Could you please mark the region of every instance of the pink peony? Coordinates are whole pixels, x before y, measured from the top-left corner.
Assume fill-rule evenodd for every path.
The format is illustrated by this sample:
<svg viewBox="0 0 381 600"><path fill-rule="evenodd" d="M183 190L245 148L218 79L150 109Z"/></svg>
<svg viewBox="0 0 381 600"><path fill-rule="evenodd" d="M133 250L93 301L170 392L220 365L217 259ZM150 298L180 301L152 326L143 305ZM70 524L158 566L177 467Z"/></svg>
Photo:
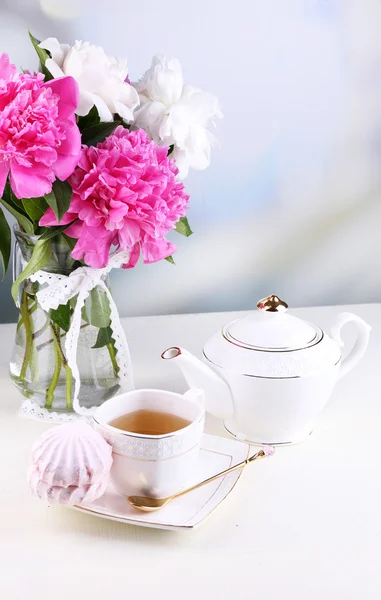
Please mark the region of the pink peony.
<svg viewBox="0 0 381 600"><path fill-rule="evenodd" d="M78 101L78 87L76 81L70 77L54 80L44 83L42 74L18 74L15 66L11 64L8 55L0 53L0 198L3 193L8 174L10 171L10 183L15 196L20 199L42 196L51 191L53 182L57 178L64 180L71 175L78 162L81 151L81 138L74 114Z"/></svg>
<svg viewBox="0 0 381 600"><path fill-rule="evenodd" d="M185 192L183 184L176 178L178 171L173 161L167 159L167 149L152 142L143 130L129 132L120 125L114 133L96 147L84 147L78 166L70 179L73 190L73 198L69 209L59 224L65 224L77 219L64 233L78 240L72 254L75 259L84 259L88 265L99 268L107 266L111 247L131 250L131 257L127 267L135 266L141 251L145 263L152 263L167 257L176 251L176 247L164 238L169 230L174 228L178 220L185 215L189 197ZM52 209L48 210L39 222L44 226L58 225Z"/></svg>

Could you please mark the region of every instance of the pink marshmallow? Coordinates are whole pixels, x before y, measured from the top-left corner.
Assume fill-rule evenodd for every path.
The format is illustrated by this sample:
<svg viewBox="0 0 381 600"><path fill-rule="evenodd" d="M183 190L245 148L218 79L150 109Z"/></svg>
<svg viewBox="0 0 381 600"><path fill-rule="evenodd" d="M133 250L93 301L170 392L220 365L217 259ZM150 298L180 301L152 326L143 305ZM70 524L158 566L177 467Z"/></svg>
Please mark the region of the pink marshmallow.
<svg viewBox="0 0 381 600"><path fill-rule="evenodd" d="M28 473L28 480L31 491L41 499L49 502L70 505L80 504L85 501L90 502L103 495L107 486L112 462L112 448L99 433L96 432L88 425L80 421L76 423L65 424L48 430L39 438L32 449L31 464Z"/></svg>

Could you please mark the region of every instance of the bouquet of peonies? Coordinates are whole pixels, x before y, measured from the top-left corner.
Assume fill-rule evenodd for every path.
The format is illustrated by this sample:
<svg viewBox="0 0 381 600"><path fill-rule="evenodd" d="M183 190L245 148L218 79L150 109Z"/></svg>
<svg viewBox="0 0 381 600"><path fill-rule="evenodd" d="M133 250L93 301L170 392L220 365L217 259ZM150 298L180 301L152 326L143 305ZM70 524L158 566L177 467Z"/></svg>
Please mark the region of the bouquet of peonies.
<svg viewBox="0 0 381 600"><path fill-rule="evenodd" d="M139 82L131 83L128 77L127 61L105 55L104 49L78 41L71 47L51 38L41 42L29 35L40 61L40 73L18 72L6 54L0 54L0 203L17 219L18 267L11 294L20 307L15 356L11 364L11 377L28 398L37 398L39 405L51 410L64 374L65 406L70 409L77 399L80 379L92 398L101 390L100 401L111 386L110 379L128 375L128 355L125 343L116 341L117 317L107 283L107 273L113 267L134 268L141 254L145 264L165 259L172 263L176 246L165 237L173 229L186 236L192 234L186 216L189 199L182 181L190 169L205 169L209 164L213 137L208 128L221 113L215 97L183 83L182 71L178 60L157 56ZM86 337L83 345L88 363L91 350L107 350L113 372L95 376L100 367L95 360L92 376L82 375L77 355L82 334ZM11 252L11 231L0 208L0 250L5 273ZM41 350L51 351L50 355L41 360ZM50 367L42 373L44 361Z"/></svg>

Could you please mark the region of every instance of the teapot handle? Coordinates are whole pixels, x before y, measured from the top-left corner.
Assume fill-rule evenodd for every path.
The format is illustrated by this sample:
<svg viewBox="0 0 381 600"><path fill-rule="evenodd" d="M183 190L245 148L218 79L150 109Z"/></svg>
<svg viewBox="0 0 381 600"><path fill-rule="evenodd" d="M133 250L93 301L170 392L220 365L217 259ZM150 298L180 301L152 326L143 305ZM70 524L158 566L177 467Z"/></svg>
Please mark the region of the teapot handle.
<svg viewBox="0 0 381 600"><path fill-rule="evenodd" d="M369 340L369 336L371 328L364 320L352 313L344 312L338 315L337 320L331 331L331 335L334 340L341 348L344 344L341 338L341 330L343 326L349 322L353 322L357 325L358 333L357 338L350 352L343 360L340 368L339 377L340 378L347 374L359 361L364 354L367 348Z"/></svg>

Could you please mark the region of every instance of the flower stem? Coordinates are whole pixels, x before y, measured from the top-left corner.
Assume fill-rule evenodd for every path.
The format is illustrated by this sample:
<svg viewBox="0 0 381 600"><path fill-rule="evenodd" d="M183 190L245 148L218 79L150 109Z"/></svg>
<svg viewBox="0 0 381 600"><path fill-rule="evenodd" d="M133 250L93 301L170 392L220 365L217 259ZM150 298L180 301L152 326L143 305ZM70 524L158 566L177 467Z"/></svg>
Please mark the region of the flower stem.
<svg viewBox="0 0 381 600"><path fill-rule="evenodd" d="M52 379L46 393L46 399L45 408L51 409L53 405L54 396L54 392L59 380L62 365L62 361L57 342L55 336L55 329L54 325L50 324L53 333L53 337L55 360L55 367Z"/></svg>
<svg viewBox="0 0 381 600"><path fill-rule="evenodd" d="M42 350L44 348L53 343L53 338L42 343L37 346L37 350L38 352ZM81 325L81 330L87 327L89 327L89 323L85 323L87 324ZM59 335L60 340L61 339L66 336L66 332L63 332L65 333Z"/></svg>
<svg viewBox="0 0 381 600"><path fill-rule="evenodd" d="M66 358L62 349L61 342L60 329L58 325L54 325L51 322L50 327L53 334L53 339L54 345L59 355L61 363L66 372L66 407L69 411L73 409L73 404L71 392L73 385L73 375L69 366L67 362Z"/></svg>
<svg viewBox="0 0 381 600"><path fill-rule="evenodd" d="M38 380L38 370L39 372L38 365L38 356L36 348L34 341L34 333L32 333L32 341L33 339L31 357L30 362L31 378L33 382L37 382Z"/></svg>
<svg viewBox="0 0 381 600"><path fill-rule="evenodd" d="M41 336L48 328L50 324L50 319L51 318L47 317L45 324L37 331L33 333L33 338L34 340Z"/></svg>
<svg viewBox="0 0 381 600"><path fill-rule="evenodd" d="M29 310L28 301L28 296L25 290L22 293L20 309L21 314L23 322L25 329L26 338L25 351L22 365L20 373L20 379L23 380L25 379L29 362L30 362L33 344L33 333Z"/></svg>
<svg viewBox="0 0 381 600"><path fill-rule="evenodd" d="M35 312L35 311L37 308L37 302L34 304L33 304L31 308L30 307L28 311L30 316L31 315ZM22 325L23 325L24 321L22 315L17 325L17 331L19 330ZM20 309L21 311L21 306Z"/></svg>
<svg viewBox="0 0 381 600"><path fill-rule="evenodd" d="M110 356L111 362L113 366L114 375L117 379L119 371L119 367L116 360L116 354L115 349L112 343L111 342L107 344L107 348Z"/></svg>
<svg viewBox="0 0 381 600"><path fill-rule="evenodd" d="M65 366L66 374L66 405L68 410L72 410L73 409L72 400L72 385L73 381L72 372L69 366L67 364L63 366Z"/></svg>
<svg viewBox="0 0 381 600"><path fill-rule="evenodd" d="M53 335L53 339L54 343L57 348L60 357L61 363L65 369L66 373L66 405L68 410L72 410L72 372L68 364L61 345L61 341L60 330L59 326L51 324L51 328Z"/></svg>

